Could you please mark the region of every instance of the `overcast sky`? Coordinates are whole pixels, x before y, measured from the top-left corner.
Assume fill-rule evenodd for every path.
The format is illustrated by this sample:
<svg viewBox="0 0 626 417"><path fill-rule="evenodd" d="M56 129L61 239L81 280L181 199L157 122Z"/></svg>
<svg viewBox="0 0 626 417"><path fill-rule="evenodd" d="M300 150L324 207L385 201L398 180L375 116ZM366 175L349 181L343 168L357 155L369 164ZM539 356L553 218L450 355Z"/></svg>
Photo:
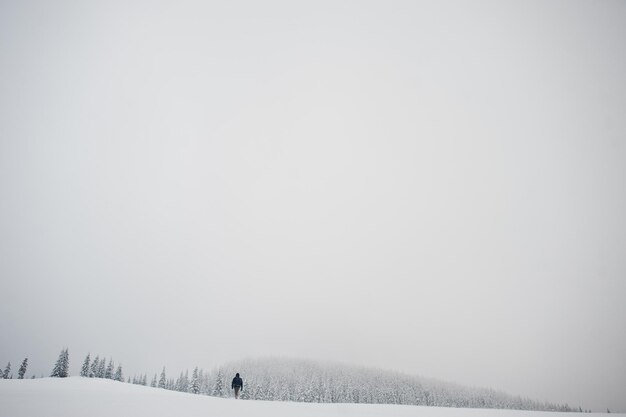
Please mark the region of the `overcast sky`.
<svg viewBox="0 0 626 417"><path fill-rule="evenodd" d="M0 362L17 364L28 355L33 372L48 374L61 348L68 345L75 374L88 351L121 361L127 374L212 366L238 358L274 355L334 360L399 370L597 410L626 408L626 1L365 2L151 1L0 1Z"/></svg>

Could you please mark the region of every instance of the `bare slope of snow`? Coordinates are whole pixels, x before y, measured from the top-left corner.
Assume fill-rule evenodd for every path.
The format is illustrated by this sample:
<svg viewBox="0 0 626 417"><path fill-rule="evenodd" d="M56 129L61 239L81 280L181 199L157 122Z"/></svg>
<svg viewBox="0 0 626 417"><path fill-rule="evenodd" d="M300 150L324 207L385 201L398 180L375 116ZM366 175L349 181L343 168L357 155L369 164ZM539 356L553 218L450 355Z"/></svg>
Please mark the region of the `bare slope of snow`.
<svg viewBox="0 0 626 417"><path fill-rule="evenodd" d="M266 417L377 417L387 416L414 417L430 416L439 417L476 417L480 416L493 417L571 417L572 413L558 413L504 410L464 409L390 405L344 404L321 404L286 402L252 401L219 398L176 392L102 379L92 379L76 377L62 378L48 378L29 380L0 380L0 417L86 417L131 415L138 417L161 417L170 416L193 417L227 416Z"/></svg>

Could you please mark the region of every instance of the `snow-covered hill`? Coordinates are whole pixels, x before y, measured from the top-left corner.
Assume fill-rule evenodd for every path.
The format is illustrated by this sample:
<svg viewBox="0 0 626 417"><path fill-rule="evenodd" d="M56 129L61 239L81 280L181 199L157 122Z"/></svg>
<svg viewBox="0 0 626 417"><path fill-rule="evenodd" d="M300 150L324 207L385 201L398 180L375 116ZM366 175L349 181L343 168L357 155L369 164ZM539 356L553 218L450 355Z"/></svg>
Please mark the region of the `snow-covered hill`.
<svg viewBox="0 0 626 417"><path fill-rule="evenodd" d="M46 378L30 380L0 380L0 417L104 417L115 416L156 417L174 416L179 417L243 416L248 417L380 417L384 416L411 417L431 416L436 417L571 417L572 413L540 412L505 410L463 409L414 406L355 404L319 404L226 399L176 392L108 380L72 377L68 378Z"/></svg>
<svg viewBox="0 0 626 417"><path fill-rule="evenodd" d="M227 396L229 392L215 389L216 386L224 387L228 385L228 376L242 371L245 377L246 388L243 399L333 403L356 403L436 406L462 408L483 408L546 411L573 411L569 405L535 401L491 389L465 386L459 384L379 369L356 366L334 362L324 362L292 358L259 358L232 362L212 371L202 373L204 381L200 380L200 392L215 396ZM175 391L188 385L179 378L179 382L170 384ZM574 410L578 409L578 404L574 404Z"/></svg>

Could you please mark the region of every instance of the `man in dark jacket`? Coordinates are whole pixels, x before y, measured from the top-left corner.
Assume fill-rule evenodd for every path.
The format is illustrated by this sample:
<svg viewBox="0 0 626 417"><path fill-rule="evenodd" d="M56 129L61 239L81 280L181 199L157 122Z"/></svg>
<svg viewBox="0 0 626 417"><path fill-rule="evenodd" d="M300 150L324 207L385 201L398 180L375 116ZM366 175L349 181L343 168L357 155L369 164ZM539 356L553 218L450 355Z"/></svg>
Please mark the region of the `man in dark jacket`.
<svg viewBox="0 0 626 417"><path fill-rule="evenodd" d="M240 377L240 373L236 373L236 375L233 379L231 385L231 389L235 389L235 398L238 399L239 397L240 390L244 389L243 388L243 381Z"/></svg>

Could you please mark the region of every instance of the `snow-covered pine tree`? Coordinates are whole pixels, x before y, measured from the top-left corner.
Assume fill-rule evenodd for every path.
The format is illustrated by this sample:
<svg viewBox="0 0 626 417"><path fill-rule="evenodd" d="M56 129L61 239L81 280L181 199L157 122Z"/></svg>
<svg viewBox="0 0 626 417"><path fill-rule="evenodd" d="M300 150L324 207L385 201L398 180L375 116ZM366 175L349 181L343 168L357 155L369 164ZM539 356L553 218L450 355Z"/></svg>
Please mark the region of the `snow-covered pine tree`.
<svg viewBox="0 0 626 417"><path fill-rule="evenodd" d="M246 389L241 391L241 395L240 398L246 400L251 399L250 395L249 394L250 387L249 380L246 380Z"/></svg>
<svg viewBox="0 0 626 417"><path fill-rule="evenodd" d="M188 392L189 390L189 384L188 371L187 369L183 375L181 371L181 375L179 383L177 389L182 392Z"/></svg>
<svg viewBox="0 0 626 417"><path fill-rule="evenodd" d="M181 372L180 376L176 380L174 389L177 391L180 391L180 388L179 388L182 382L181 381L183 376L182 371Z"/></svg>
<svg viewBox="0 0 626 417"><path fill-rule="evenodd" d="M52 377L60 377L62 362L62 358L64 354L64 350L62 350L56 362L50 375Z"/></svg>
<svg viewBox="0 0 626 417"><path fill-rule="evenodd" d="M215 385L213 391L213 395L219 397L225 397L226 393L224 379L223 373L221 367L218 371L216 378Z"/></svg>
<svg viewBox="0 0 626 417"><path fill-rule="evenodd" d="M61 351L61 352L57 361L50 376L53 377L58 377L63 378L68 376L69 366L69 356L68 349L66 348Z"/></svg>
<svg viewBox="0 0 626 417"><path fill-rule="evenodd" d="M166 377L165 368L164 366L161 374L160 377L158 384L158 388L166 388L166 382L167 384Z"/></svg>
<svg viewBox="0 0 626 417"><path fill-rule="evenodd" d="M106 358L102 358L98 365L97 374L95 375L99 378L104 378L106 373Z"/></svg>
<svg viewBox="0 0 626 417"><path fill-rule="evenodd" d="M69 375L69 353L68 348L65 349L63 367L62 371L63 376L61 377L68 377Z"/></svg>
<svg viewBox="0 0 626 417"><path fill-rule="evenodd" d="M24 376L26 372L28 363L28 358L25 358L22 363L19 369L18 374L18 379L24 379Z"/></svg>
<svg viewBox="0 0 626 417"><path fill-rule="evenodd" d="M111 359L109 361L108 366L107 366L105 371L104 378L109 379L113 379L114 373L114 364L111 357Z"/></svg>
<svg viewBox="0 0 626 417"><path fill-rule="evenodd" d="M120 365L119 364L113 378L114 380L122 382L124 381L122 369L121 363Z"/></svg>
<svg viewBox="0 0 626 417"><path fill-rule="evenodd" d="M141 379L141 380L140 384L144 386L147 386L147 376L148 375L144 374Z"/></svg>
<svg viewBox="0 0 626 417"><path fill-rule="evenodd" d="M169 390L175 390L175 379L173 378L169 378L166 383L166 389Z"/></svg>
<svg viewBox="0 0 626 417"><path fill-rule="evenodd" d="M157 374L155 374L153 379L150 385L152 387L157 387Z"/></svg>
<svg viewBox="0 0 626 417"><path fill-rule="evenodd" d="M11 368L11 364L9 361L2 375L2 378L5 379L9 379L9 376Z"/></svg>
<svg viewBox="0 0 626 417"><path fill-rule="evenodd" d="M98 354L95 359L93 361L90 368L90 372L89 377L93 378L96 377L97 377L97 374L100 360Z"/></svg>
<svg viewBox="0 0 626 417"><path fill-rule="evenodd" d="M199 382L200 388L200 394L205 395L211 395L212 391L212 385L210 381L209 375L208 373L204 373L202 369L200 369L198 375Z"/></svg>
<svg viewBox="0 0 626 417"><path fill-rule="evenodd" d="M90 353L88 353L83 363L80 374L81 377L89 377L90 375Z"/></svg>
<svg viewBox="0 0 626 417"><path fill-rule="evenodd" d="M194 394L198 394L200 390L200 386L198 378L198 367L196 366L192 374L190 392Z"/></svg>
<svg viewBox="0 0 626 417"><path fill-rule="evenodd" d="M180 374L180 375L177 380L176 380L174 389L177 391L183 391L183 387L184 383L183 382L183 375L182 370Z"/></svg>
<svg viewBox="0 0 626 417"><path fill-rule="evenodd" d="M207 376L200 367L199 369L198 374L199 395L200 394L207 394L207 389L208 385Z"/></svg>

